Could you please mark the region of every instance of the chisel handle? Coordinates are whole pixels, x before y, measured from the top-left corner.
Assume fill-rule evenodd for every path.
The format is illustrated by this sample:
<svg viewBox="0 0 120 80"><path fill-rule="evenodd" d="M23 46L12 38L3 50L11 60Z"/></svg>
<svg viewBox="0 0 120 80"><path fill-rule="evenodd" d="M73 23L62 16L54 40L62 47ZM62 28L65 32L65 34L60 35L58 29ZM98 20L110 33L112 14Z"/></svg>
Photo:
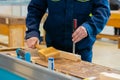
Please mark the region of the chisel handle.
<svg viewBox="0 0 120 80"><path fill-rule="evenodd" d="M77 27L77 19L73 19L73 30L74 32Z"/></svg>
<svg viewBox="0 0 120 80"><path fill-rule="evenodd" d="M73 32L76 30L77 26L77 19L73 19ZM75 43L73 43L73 52L75 55Z"/></svg>

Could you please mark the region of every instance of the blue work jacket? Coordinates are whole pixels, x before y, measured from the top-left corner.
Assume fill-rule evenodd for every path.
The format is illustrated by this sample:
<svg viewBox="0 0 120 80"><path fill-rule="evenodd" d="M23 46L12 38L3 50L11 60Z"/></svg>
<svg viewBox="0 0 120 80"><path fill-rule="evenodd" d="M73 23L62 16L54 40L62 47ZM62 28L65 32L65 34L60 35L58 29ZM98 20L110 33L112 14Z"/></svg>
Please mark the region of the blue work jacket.
<svg viewBox="0 0 120 80"><path fill-rule="evenodd" d="M103 29L110 15L110 11L109 4L108 0L31 0L31 1L28 7L28 13L26 21L26 24L28 29L26 32L26 38L35 37L36 37L40 38L39 25L40 22L42 17L46 11L47 8L48 10L48 16L46 22L45 20L44 28L46 32L46 37L47 45L49 46L53 46L56 48L64 50L72 51L72 43L73 23L73 19L77 19L78 27L80 26L84 26L86 28L88 35L88 36L77 43L76 44L76 50L83 50L87 48L91 48L94 43L96 39L96 35L100 33ZM89 15L92 14L92 16Z"/></svg>

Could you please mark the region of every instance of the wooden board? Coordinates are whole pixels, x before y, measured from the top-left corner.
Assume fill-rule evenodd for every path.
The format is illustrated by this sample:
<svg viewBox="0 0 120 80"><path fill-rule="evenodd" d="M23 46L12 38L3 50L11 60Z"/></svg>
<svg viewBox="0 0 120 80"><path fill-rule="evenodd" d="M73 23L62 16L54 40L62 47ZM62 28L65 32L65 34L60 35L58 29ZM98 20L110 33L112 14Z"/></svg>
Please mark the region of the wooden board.
<svg viewBox="0 0 120 80"><path fill-rule="evenodd" d="M26 30L25 25L25 17L18 17L14 16L0 15L0 36L1 34L7 36L8 36L8 45L4 43L5 42L0 42L0 45L2 43L2 45L12 47L23 47L24 46L24 42L25 30Z"/></svg>
<svg viewBox="0 0 120 80"><path fill-rule="evenodd" d="M67 52L58 50L53 47L43 48L42 49L38 43L36 46L37 50L38 48L38 53L41 57L43 59L47 61L49 57L53 57L54 59L62 57L60 58L63 58L75 61L80 61L81 60L81 56L76 54L74 54Z"/></svg>
<svg viewBox="0 0 120 80"><path fill-rule="evenodd" d="M120 75L120 71L115 70L104 66L98 65L93 63L83 62L85 61L77 62L72 61L65 59L59 59L55 60L55 70L59 72L66 73L64 74L70 75L81 78L87 78L92 76L97 77L98 77L101 72L110 72L119 73ZM47 67L48 63L44 61L40 60L42 59L37 59L36 62L38 64L42 66L43 66Z"/></svg>
<svg viewBox="0 0 120 80"><path fill-rule="evenodd" d="M118 10L114 11L111 11L111 15L107 23L108 26L117 27L115 28L120 28L120 21L119 23L120 19L120 11Z"/></svg>
<svg viewBox="0 0 120 80"><path fill-rule="evenodd" d="M99 80L120 80L120 74L110 73L105 72L101 73L99 78L101 79Z"/></svg>
<svg viewBox="0 0 120 80"><path fill-rule="evenodd" d="M87 78L93 76L93 77L97 77L98 79L99 74L102 72L110 72L120 74L120 71L118 70L112 69L108 67L103 66L96 64L83 61L79 62L77 62L61 58L57 59L55 61L55 71L57 71L65 74L68 75L74 76L80 78ZM34 63L35 63L42 66L47 67L48 65L47 61L43 61L42 59L39 58L41 57L35 56L36 57L32 56L33 61L34 59ZM10 52L7 52L7 54L12 54L12 55L16 52L11 51L13 52L8 51Z"/></svg>

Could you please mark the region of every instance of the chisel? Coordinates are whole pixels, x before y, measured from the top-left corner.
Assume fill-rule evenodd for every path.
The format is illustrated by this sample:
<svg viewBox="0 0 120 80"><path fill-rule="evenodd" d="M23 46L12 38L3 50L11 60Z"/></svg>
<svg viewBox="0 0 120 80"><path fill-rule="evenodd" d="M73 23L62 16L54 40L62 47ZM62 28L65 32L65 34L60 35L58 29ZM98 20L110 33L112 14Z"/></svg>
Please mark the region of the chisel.
<svg viewBox="0 0 120 80"><path fill-rule="evenodd" d="M77 27L77 19L73 19L73 33ZM73 52L75 55L75 43L73 41Z"/></svg>

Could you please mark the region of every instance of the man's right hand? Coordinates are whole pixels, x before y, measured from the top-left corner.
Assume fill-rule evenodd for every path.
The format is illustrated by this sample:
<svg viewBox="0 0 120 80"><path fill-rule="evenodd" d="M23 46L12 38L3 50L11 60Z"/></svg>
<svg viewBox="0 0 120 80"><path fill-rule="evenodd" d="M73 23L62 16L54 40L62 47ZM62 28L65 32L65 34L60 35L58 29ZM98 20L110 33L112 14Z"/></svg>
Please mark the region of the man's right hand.
<svg viewBox="0 0 120 80"><path fill-rule="evenodd" d="M35 46L38 42L39 44L39 39L36 37L32 37L28 39L27 38L26 43L29 48L35 48Z"/></svg>

